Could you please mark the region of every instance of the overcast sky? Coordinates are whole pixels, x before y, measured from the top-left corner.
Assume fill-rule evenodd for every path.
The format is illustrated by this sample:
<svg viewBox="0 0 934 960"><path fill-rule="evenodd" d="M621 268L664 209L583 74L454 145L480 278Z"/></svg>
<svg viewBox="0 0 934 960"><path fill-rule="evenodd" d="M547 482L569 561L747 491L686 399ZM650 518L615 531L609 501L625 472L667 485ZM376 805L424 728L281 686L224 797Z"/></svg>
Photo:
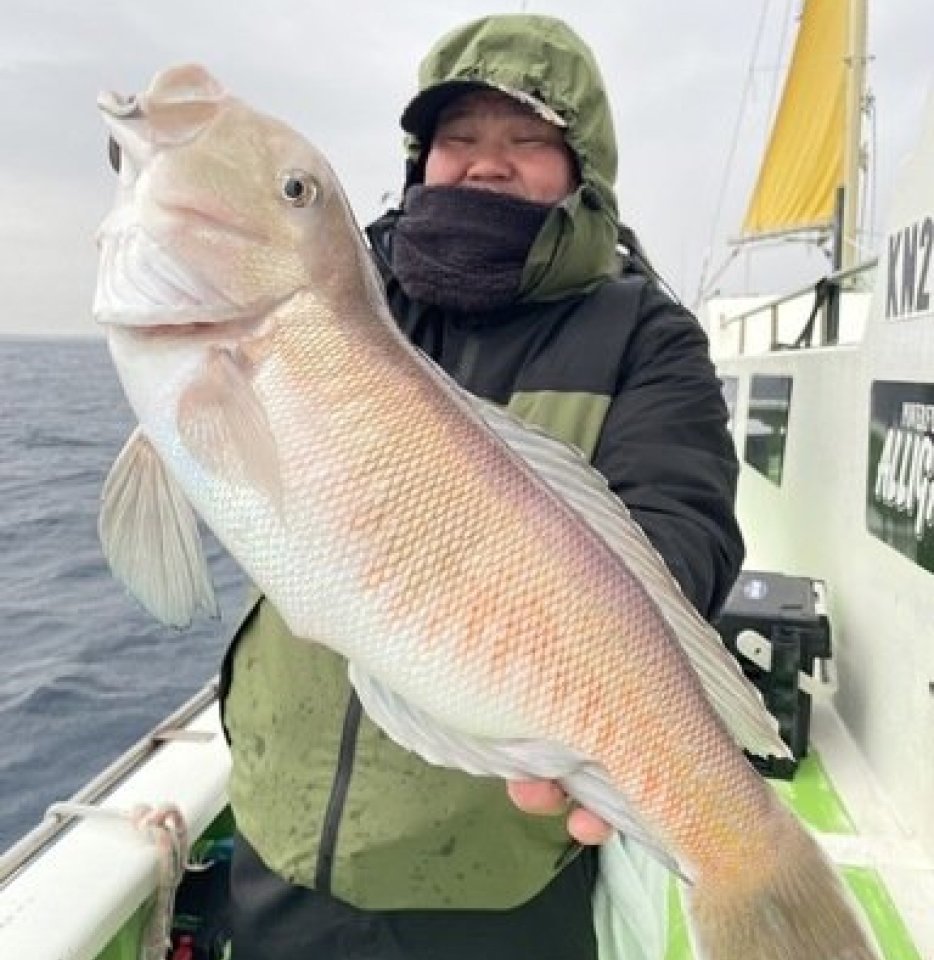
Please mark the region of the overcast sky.
<svg viewBox="0 0 934 960"><path fill-rule="evenodd" d="M714 266L724 258L722 240L737 230L756 169L777 74L789 54L790 35L783 28L800 6L800 0L583 0L516 3L440 0L262 0L234 4L217 0L0 0L0 332L93 333L90 310L96 271L93 231L110 206L113 186L94 98L102 88L130 92L146 86L155 71L182 61L202 61L233 93L298 128L328 154L362 221L378 213L383 196L399 187L402 165L398 114L413 92L417 62L437 37L460 22L491 12L527 10L564 17L592 45L601 64L613 104L620 152L619 197L624 218L641 233L651 255L684 299L692 302L715 225ZM877 229L881 231L893 173L913 140L934 63L934 1L886 0L875 4L870 20L871 86L877 103ZM724 278L725 289L768 288L776 254L741 263ZM820 255L800 256L776 278L817 276L822 267ZM767 15L757 70L741 112L762 10ZM742 131L723 202L716 216L735 127Z"/></svg>

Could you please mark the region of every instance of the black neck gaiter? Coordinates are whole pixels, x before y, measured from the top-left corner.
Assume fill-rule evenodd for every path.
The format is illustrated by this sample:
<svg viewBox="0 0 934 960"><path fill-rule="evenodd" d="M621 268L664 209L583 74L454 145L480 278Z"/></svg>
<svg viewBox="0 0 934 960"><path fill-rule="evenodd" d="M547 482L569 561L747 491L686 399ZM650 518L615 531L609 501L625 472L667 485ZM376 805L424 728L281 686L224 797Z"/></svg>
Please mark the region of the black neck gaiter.
<svg viewBox="0 0 934 960"><path fill-rule="evenodd" d="M392 268L402 288L409 297L421 302L468 312L484 312L504 307L515 301L528 253L553 206L480 189L459 187L418 185L407 190L402 214L395 225L392 247Z"/></svg>

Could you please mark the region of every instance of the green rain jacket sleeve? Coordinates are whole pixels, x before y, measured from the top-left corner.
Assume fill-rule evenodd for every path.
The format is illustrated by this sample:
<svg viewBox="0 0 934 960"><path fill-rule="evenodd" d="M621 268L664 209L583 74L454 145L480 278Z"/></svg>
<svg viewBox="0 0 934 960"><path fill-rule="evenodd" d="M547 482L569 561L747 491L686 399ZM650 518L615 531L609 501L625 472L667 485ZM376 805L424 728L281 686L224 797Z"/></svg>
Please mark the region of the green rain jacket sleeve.
<svg viewBox="0 0 934 960"><path fill-rule="evenodd" d="M706 336L693 316L670 300L652 284L645 285L640 316L592 461L662 555L688 598L707 618L717 615L741 567L745 549L733 510L739 465L727 427L727 413L720 386L709 357Z"/></svg>

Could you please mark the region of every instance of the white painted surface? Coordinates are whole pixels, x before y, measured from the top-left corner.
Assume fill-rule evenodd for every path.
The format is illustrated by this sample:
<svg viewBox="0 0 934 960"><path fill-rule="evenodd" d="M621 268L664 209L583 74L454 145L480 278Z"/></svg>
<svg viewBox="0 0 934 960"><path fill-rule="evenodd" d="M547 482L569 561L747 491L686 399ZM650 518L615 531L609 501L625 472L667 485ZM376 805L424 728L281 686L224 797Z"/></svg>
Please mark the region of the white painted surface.
<svg viewBox="0 0 934 960"><path fill-rule="evenodd" d="M934 960L934 861L918 845L913 834L904 830L860 751L856 747L840 718L829 705L818 705L812 715L811 738L827 773L839 794L845 798L847 811L858 832L852 835L820 835L821 844L836 863L871 868L878 872L901 915L923 960Z"/></svg>
<svg viewBox="0 0 934 960"><path fill-rule="evenodd" d="M0 958L39 960L93 960L138 907L152 894L159 872L155 848L126 821L93 819L79 822L0 891ZM196 838L225 807L229 756L214 703L185 727L210 734L210 739L200 742L172 742L162 747L103 802L102 807L127 811L139 804L175 803L183 812L192 838Z"/></svg>

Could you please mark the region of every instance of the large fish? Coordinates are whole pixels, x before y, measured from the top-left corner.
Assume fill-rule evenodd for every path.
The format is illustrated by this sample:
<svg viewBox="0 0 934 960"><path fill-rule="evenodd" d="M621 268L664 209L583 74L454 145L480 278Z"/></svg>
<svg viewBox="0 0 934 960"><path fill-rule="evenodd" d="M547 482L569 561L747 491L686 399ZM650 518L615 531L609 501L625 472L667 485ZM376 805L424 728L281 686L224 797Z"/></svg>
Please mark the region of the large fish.
<svg viewBox="0 0 934 960"><path fill-rule="evenodd" d="M154 615L177 626L215 605L194 516L203 518L298 635L344 654L365 708L390 735L433 762L515 779L550 777L628 836L647 844L690 883L691 916L699 955L713 960L868 960L875 955L820 850L748 764L737 744L763 754L785 750L753 689L676 585L637 525L577 453L464 393L413 349L396 328L340 185L322 155L292 130L231 97L202 68L184 65L161 73L140 97L100 97L119 172L118 202L100 229L101 268L94 307L139 426L106 481L100 528L105 551L115 573Z"/></svg>

